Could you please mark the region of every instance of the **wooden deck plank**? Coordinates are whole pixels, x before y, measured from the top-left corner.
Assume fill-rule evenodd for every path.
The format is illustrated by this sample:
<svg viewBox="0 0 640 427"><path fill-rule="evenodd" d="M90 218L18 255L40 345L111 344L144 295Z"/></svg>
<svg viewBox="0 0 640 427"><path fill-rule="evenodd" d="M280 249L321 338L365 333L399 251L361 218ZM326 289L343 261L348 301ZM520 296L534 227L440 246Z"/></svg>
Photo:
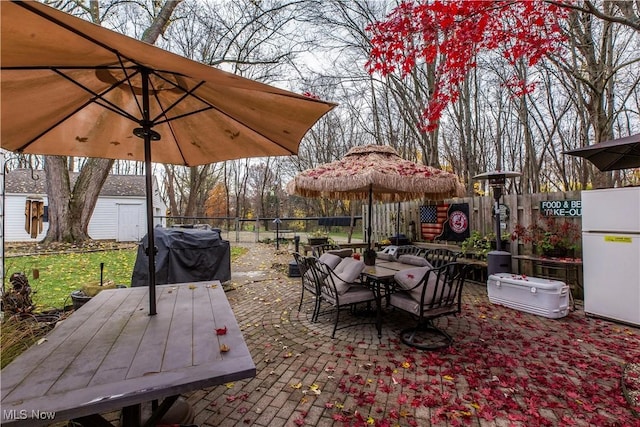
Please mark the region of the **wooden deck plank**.
<svg viewBox="0 0 640 427"><path fill-rule="evenodd" d="M13 400L20 400L29 399L47 393L68 367L69 361L73 361L85 348L97 332L108 319L114 308L119 306L125 299L124 293L111 292L103 296L99 294L81 308L93 311L90 316L86 316L85 321L78 325L74 323L70 325L66 324L64 330L73 329L70 334L65 333L64 337L48 336L40 346L40 352L47 353L48 357L40 362L31 372L28 377L9 369L7 373L3 370L2 378L4 387L5 375L11 378L22 375L24 379L21 384L16 386L7 397ZM94 311L92 307L99 307L106 306L106 308ZM21 360L19 364L30 363L25 360Z"/></svg>
<svg viewBox="0 0 640 427"><path fill-rule="evenodd" d="M222 327L214 320L215 302L220 300L220 296L225 297L222 285L214 283L208 285L207 292L202 302L203 306L202 309L194 311L193 316L194 336L203 336L208 338L193 341L193 365L196 366L222 359L219 347L215 329ZM210 329L212 324L214 330Z"/></svg>
<svg viewBox="0 0 640 427"><path fill-rule="evenodd" d="M107 358L112 347L122 335L123 331L131 318L130 314L138 305L139 299L129 297L124 300L118 309L107 309L111 316L102 324L84 348L76 356L65 371L50 389L50 393L58 393L87 386L96 372L101 372L102 364ZM107 308L101 307L97 310L103 310ZM92 322L93 315L88 319ZM142 336L142 331L137 334Z"/></svg>
<svg viewBox="0 0 640 427"><path fill-rule="evenodd" d="M192 366L193 357L192 356L194 339L193 338L193 313L202 309L207 290L203 285L190 284L189 286L180 288L177 292L177 297L176 302L173 308L173 314L171 326L168 332L168 344L165 350L161 368L162 371L168 371Z"/></svg>
<svg viewBox="0 0 640 427"><path fill-rule="evenodd" d="M88 386L94 386L111 382L124 380L139 346L148 322L148 297L144 292L130 297L131 301L136 303L133 311L116 342L112 346L102 363L99 370L97 370L89 382Z"/></svg>
<svg viewBox="0 0 640 427"><path fill-rule="evenodd" d="M161 372L162 363L166 346L169 331L173 318L173 312L177 297L177 293L174 286L157 290L157 314L152 316L148 316L148 321L146 329L138 350L133 360L127 375L127 379L139 377L143 375L149 375L153 373ZM161 347L154 343L164 343Z"/></svg>

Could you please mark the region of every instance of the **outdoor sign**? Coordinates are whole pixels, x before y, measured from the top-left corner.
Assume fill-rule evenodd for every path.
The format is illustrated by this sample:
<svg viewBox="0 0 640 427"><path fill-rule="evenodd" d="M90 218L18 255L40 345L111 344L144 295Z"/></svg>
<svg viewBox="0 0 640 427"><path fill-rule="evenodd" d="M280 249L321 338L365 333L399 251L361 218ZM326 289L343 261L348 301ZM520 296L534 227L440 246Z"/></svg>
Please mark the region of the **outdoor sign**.
<svg viewBox="0 0 640 427"><path fill-rule="evenodd" d="M468 203L462 203L458 204L445 204L421 206L420 207L421 235L423 239L431 241L437 240L456 241L463 241L470 236L469 225L469 207Z"/></svg>
<svg viewBox="0 0 640 427"><path fill-rule="evenodd" d="M581 200L549 200L540 202L540 212L542 216L571 217L580 217L582 212L581 209Z"/></svg>
<svg viewBox="0 0 640 427"><path fill-rule="evenodd" d="M502 204L499 204L499 209L500 221L503 222L509 219L510 215L510 211L509 207L505 204L500 203ZM496 214L495 210L495 206L493 206L492 209L492 215L494 218Z"/></svg>
<svg viewBox="0 0 640 427"><path fill-rule="evenodd" d="M506 221L509 219L510 215L510 210L508 206L506 204L500 203L499 205L500 227L501 230L506 230L507 226ZM494 205L492 208L492 215L495 219L496 213L496 209Z"/></svg>

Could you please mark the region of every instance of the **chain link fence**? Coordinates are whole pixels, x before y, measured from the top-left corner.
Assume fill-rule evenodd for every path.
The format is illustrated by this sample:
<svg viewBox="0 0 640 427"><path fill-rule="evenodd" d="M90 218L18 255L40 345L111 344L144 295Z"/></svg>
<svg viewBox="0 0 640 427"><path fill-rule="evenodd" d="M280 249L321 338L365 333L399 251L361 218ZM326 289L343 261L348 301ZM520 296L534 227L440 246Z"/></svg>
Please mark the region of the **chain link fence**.
<svg viewBox="0 0 640 427"><path fill-rule="evenodd" d="M167 227L206 228L218 229L224 239L231 242L242 243L270 242L275 241L277 235L282 240L293 240L295 236L300 236L301 240L306 240L308 235L315 232L328 233L350 234L355 233L359 235L364 235L361 222L362 217L316 217L294 218L255 218L217 217L160 217Z"/></svg>

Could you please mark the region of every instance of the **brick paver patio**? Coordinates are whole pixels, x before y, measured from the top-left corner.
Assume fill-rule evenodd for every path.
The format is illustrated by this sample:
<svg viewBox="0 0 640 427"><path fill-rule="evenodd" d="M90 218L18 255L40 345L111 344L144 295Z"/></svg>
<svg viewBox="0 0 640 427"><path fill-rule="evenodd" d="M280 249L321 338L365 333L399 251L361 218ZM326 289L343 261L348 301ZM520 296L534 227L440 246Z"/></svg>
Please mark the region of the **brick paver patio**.
<svg viewBox="0 0 640 427"><path fill-rule="evenodd" d="M398 313L385 318L382 339L378 339L374 325L364 324L337 331L335 340L330 338L333 319L322 315L317 323L310 323L311 304L305 304L299 313L300 279L287 277L291 253L263 244L250 244L248 253L233 265L232 288L227 295L257 367L257 377L225 386L197 391L185 396L196 411L195 425L203 426L244 426L417 425L529 426L533 425L640 426L640 420L634 417L621 392L621 373L625 364L640 361L640 329L584 316L580 305L565 318L553 320L494 305L487 300L485 286L476 284L465 286L463 315L438 321L455 339L454 347L442 352L420 352L399 343L398 332L410 319Z"/></svg>

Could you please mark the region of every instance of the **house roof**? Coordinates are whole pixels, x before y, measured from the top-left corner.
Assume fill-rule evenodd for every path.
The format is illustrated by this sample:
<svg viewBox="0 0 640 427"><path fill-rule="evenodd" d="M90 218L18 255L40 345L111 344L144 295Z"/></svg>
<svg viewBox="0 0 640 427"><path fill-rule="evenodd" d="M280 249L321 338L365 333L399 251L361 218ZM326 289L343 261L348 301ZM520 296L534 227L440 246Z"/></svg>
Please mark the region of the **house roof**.
<svg viewBox="0 0 640 427"><path fill-rule="evenodd" d="M46 178L44 170L17 169L6 172L5 177L5 194L46 194ZM100 192L100 196L128 196L145 197L145 175L115 175L109 174ZM76 172L70 172L70 178L73 186L79 174Z"/></svg>

